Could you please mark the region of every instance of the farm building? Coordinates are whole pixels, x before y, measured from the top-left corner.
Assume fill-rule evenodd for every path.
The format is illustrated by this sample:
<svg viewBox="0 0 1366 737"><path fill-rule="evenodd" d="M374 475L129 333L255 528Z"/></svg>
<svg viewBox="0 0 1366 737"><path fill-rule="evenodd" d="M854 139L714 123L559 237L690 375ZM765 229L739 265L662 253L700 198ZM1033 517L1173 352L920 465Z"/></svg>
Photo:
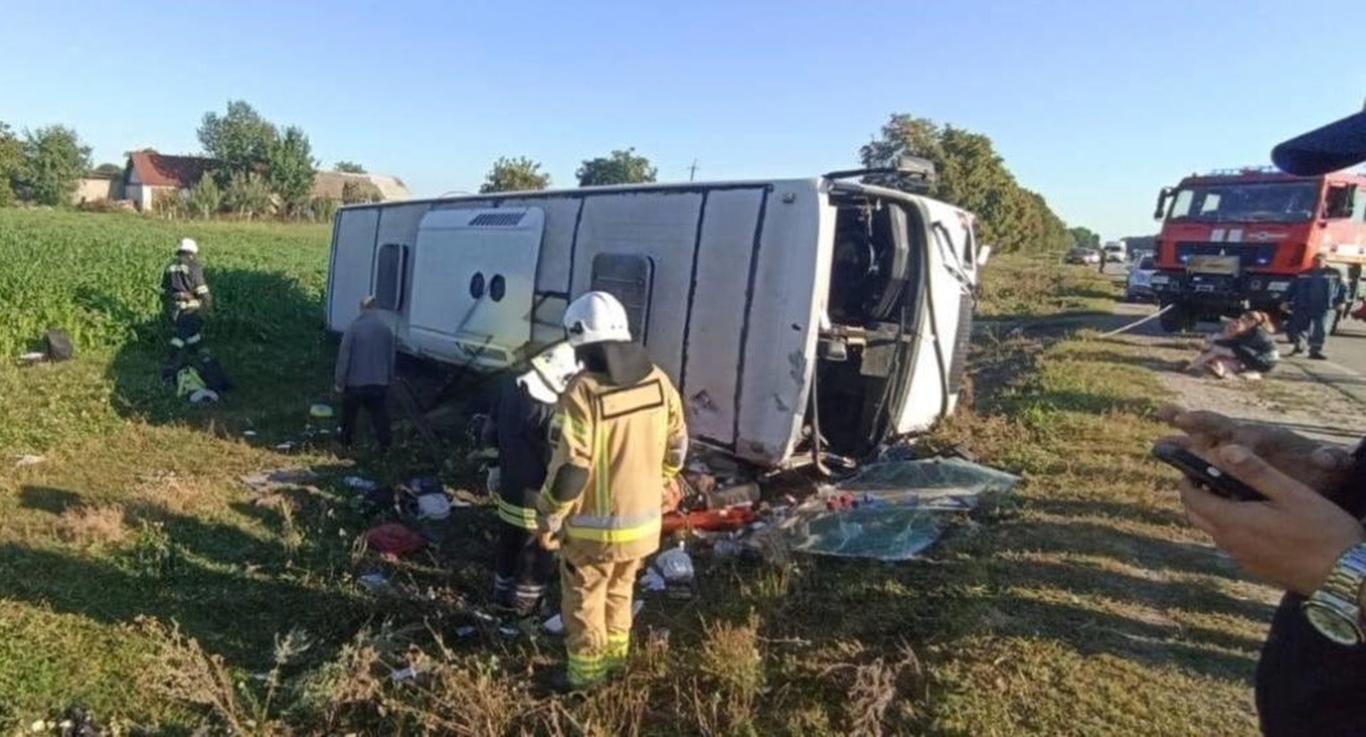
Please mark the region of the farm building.
<svg viewBox="0 0 1366 737"><path fill-rule="evenodd" d="M124 197L133 201L138 210L150 210L158 192L187 193L207 171L211 171L218 162L214 159L199 157L166 155L150 150L130 151L127 165L124 172Z"/></svg>
<svg viewBox="0 0 1366 737"><path fill-rule="evenodd" d="M411 196L400 178L388 175L358 174L328 171L317 171L315 175L312 193L314 197L327 197L340 200L347 183L369 181L379 192L382 201L388 201L409 199Z"/></svg>
<svg viewBox="0 0 1366 737"><path fill-rule="evenodd" d="M150 149L129 152L120 193L113 186L105 196L112 199L125 198L133 201L137 210L151 209L158 192L174 192L186 195L205 173L213 170L218 161L210 158L161 154ZM402 181L394 176L318 171L315 175L312 194L316 197L328 197L340 200L347 182L368 181L379 191L382 201L406 199L411 196Z"/></svg>
<svg viewBox="0 0 1366 737"><path fill-rule="evenodd" d="M91 171L78 180L77 186L71 197L71 204L78 205L88 202L107 200L111 201L125 199L124 188L124 178L116 173L108 173Z"/></svg>

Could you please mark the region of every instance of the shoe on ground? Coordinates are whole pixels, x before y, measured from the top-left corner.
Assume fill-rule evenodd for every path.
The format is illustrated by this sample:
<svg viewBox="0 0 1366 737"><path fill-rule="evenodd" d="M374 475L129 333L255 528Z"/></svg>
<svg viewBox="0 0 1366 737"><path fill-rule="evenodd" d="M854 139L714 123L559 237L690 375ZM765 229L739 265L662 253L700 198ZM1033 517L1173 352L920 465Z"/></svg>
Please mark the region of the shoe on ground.
<svg viewBox="0 0 1366 737"><path fill-rule="evenodd" d="M574 683L569 678L567 670L561 669L554 672L550 678L548 686L552 692L563 695L584 695L600 687L607 680L603 678L591 683Z"/></svg>
<svg viewBox="0 0 1366 737"><path fill-rule="evenodd" d="M1315 360L1327 360L1327 356L1321 352L1312 352L1309 354L1309 358Z"/></svg>
<svg viewBox="0 0 1366 737"><path fill-rule="evenodd" d="M1302 353L1303 349L1297 346L1291 349L1287 354L1287 356L1296 356Z"/></svg>

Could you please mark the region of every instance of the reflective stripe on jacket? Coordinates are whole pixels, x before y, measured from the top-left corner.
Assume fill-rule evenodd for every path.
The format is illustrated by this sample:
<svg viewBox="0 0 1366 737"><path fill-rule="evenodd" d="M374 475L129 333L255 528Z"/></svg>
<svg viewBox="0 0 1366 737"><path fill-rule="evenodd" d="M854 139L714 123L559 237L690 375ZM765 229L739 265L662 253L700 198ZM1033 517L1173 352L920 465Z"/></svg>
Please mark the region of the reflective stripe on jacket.
<svg viewBox="0 0 1366 737"><path fill-rule="evenodd" d="M687 447L687 436L681 401L675 388L664 372L655 366L643 379L630 387L608 384L604 375L585 372L576 377L561 397L552 428L555 445L546 483L538 502L539 513L563 519L564 555L571 561L629 560L650 554L658 548L664 480L680 472ZM588 473L582 490L572 499L557 499L552 490L561 465L573 465Z"/></svg>
<svg viewBox="0 0 1366 737"><path fill-rule="evenodd" d="M203 274L202 268L196 258L186 254L180 254L165 270L162 280L162 289L165 300L175 308L182 311L199 309L202 305L202 300L208 297L210 291Z"/></svg>

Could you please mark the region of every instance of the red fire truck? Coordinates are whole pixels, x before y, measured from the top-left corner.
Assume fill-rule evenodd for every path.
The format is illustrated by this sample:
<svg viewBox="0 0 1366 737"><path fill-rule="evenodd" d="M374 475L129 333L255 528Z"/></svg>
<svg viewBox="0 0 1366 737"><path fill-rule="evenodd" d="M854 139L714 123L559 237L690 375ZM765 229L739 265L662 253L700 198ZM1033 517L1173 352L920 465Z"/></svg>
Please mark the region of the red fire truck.
<svg viewBox="0 0 1366 737"><path fill-rule="evenodd" d="M1162 315L1162 327L1171 332L1192 329L1198 320L1234 314L1246 309L1264 309L1277 316L1282 298L1295 276L1311 268L1314 255L1322 251L1340 272L1354 300L1366 260L1366 173L1345 171L1318 177L1298 177L1269 168L1247 168L1186 177L1175 187L1162 188L1153 217L1164 220L1156 245L1156 268L1151 284L1161 304L1172 308Z"/></svg>

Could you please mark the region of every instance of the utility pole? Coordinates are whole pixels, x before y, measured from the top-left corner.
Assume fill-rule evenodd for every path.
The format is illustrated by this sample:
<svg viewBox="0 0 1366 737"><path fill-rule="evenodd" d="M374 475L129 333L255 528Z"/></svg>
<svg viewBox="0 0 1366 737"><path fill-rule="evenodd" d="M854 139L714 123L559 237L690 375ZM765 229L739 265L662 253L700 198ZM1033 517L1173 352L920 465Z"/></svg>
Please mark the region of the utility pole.
<svg viewBox="0 0 1366 737"><path fill-rule="evenodd" d="M691 182L695 180L695 174L698 168L698 164L695 158L692 163L688 168L690 173L689 180Z"/></svg>

